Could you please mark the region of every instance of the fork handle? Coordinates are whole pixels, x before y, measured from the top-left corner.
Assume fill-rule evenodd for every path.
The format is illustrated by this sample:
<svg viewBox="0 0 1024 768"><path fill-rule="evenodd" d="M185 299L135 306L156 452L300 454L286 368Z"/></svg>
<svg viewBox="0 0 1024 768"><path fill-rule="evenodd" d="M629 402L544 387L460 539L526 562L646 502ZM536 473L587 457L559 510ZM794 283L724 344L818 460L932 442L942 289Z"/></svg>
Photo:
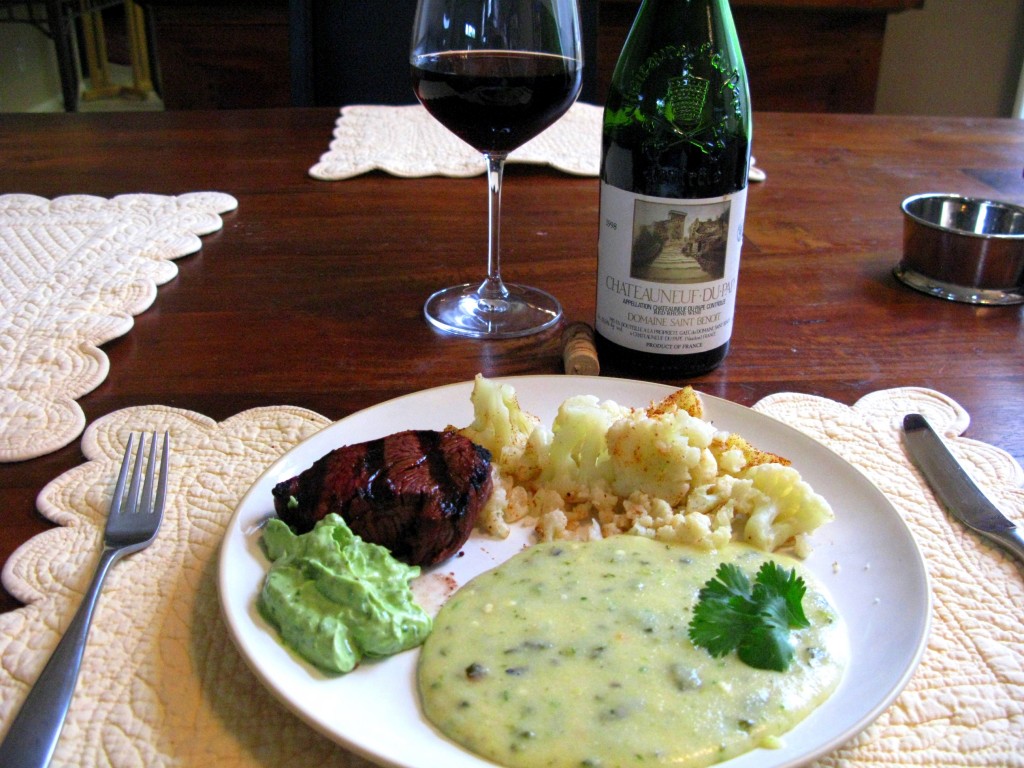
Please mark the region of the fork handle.
<svg viewBox="0 0 1024 768"><path fill-rule="evenodd" d="M102 551L94 576L76 613L13 721L0 747L0 766L17 766L21 768L45 768L51 759L66 717L79 673L92 617L103 582L110 567L123 552L105 547Z"/></svg>

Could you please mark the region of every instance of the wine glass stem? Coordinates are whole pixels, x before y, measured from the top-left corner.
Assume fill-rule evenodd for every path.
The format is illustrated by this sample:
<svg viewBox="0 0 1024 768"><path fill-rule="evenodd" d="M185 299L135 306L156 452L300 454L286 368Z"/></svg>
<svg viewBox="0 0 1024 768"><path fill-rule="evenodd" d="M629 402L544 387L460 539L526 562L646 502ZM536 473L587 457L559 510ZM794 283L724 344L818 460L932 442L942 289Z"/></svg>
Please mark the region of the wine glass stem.
<svg viewBox="0 0 1024 768"><path fill-rule="evenodd" d="M500 311L504 306L509 294L501 278L500 246L501 195L504 165L506 157L505 153L485 153L489 193L488 204L488 275L478 290L482 304L489 305L496 311Z"/></svg>

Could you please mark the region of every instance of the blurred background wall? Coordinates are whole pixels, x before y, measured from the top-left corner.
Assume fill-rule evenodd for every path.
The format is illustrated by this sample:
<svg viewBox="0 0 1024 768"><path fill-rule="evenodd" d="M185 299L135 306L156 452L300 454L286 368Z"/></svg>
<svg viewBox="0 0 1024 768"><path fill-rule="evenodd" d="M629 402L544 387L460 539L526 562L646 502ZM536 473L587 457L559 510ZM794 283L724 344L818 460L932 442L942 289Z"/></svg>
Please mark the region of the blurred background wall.
<svg viewBox="0 0 1024 768"><path fill-rule="evenodd" d="M0 111L48 111L61 108L60 83L53 46L49 38L36 29L25 24L0 24Z"/></svg>
<svg viewBox="0 0 1024 768"><path fill-rule="evenodd" d="M1014 116L1024 118L1024 114L1013 114L1024 77L1024 0L926 0L924 8L892 15L887 21L875 108L876 113L971 116Z"/></svg>

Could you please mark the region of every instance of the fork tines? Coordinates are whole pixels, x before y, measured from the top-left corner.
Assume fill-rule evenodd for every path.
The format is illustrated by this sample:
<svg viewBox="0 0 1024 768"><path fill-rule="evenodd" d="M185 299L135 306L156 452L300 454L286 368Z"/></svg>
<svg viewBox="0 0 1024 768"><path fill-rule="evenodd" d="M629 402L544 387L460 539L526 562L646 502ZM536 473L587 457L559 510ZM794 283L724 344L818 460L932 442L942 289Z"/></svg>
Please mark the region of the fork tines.
<svg viewBox="0 0 1024 768"><path fill-rule="evenodd" d="M169 433L164 431L161 451L157 447L157 432L152 433L149 443L148 461L146 455L146 434L140 434L138 447L135 453L135 460L127 495L123 491L128 477L135 434L129 434L124 456L113 495L111 512L132 514L138 511L162 513L165 501L169 454ZM158 481L156 477L157 453L160 453L160 471ZM143 464L146 464L145 478L141 477ZM154 483L156 483L156 497L154 502ZM140 497L139 488L142 482L142 491Z"/></svg>

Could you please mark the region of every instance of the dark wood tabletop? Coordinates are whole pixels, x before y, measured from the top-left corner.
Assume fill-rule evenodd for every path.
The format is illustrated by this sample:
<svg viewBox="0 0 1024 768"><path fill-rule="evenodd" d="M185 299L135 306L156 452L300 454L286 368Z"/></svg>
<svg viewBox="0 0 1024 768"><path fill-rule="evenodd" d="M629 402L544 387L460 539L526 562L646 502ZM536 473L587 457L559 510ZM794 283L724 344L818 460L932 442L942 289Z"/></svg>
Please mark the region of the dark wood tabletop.
<svg viewBox="0 0 1024 768"><path fill-rule="evenodd" d="M482 277L485 262L486 196L483 177L399 179L377 172L337 183L313 180L306 171L329 146L335 109L53 115L0 114L0 192L39 195L228 192L240 203L219 232L203 237L202 251L177 261L180 270L128 334L102 346L111 361L108 379L79 401L89 421L127 405L162 404L194 410L218 420L255 406L287 404L307 407L334 419L399 395L475 375L560 374L559 331L519 340L491 342L450 338L433 331L421 317L423 299L440 286ZM897 282L890 272L902 253L901 200L914 193L948 190L1024 203L1024 121L977 119L763 113L755 116L754 153L768 180L750 188L732 350L721 368L690 382L702 391L748 405L771 393L797 390L851 404L871 391L900 386L933 387L958 401L973 417L966 435L1003 448L1024 462L1024 327L1021 307L983 307L953 303L918 293ZM541 286L562 299L567 319L593 321L598 213L598 181L515 164L506 173L503 229L505 278ZM0 560L50 524L36 512L35 497L47 482L83 460L77 442L39 459L0 465ZM18 606L3 593L0 611Z"/></svg>

